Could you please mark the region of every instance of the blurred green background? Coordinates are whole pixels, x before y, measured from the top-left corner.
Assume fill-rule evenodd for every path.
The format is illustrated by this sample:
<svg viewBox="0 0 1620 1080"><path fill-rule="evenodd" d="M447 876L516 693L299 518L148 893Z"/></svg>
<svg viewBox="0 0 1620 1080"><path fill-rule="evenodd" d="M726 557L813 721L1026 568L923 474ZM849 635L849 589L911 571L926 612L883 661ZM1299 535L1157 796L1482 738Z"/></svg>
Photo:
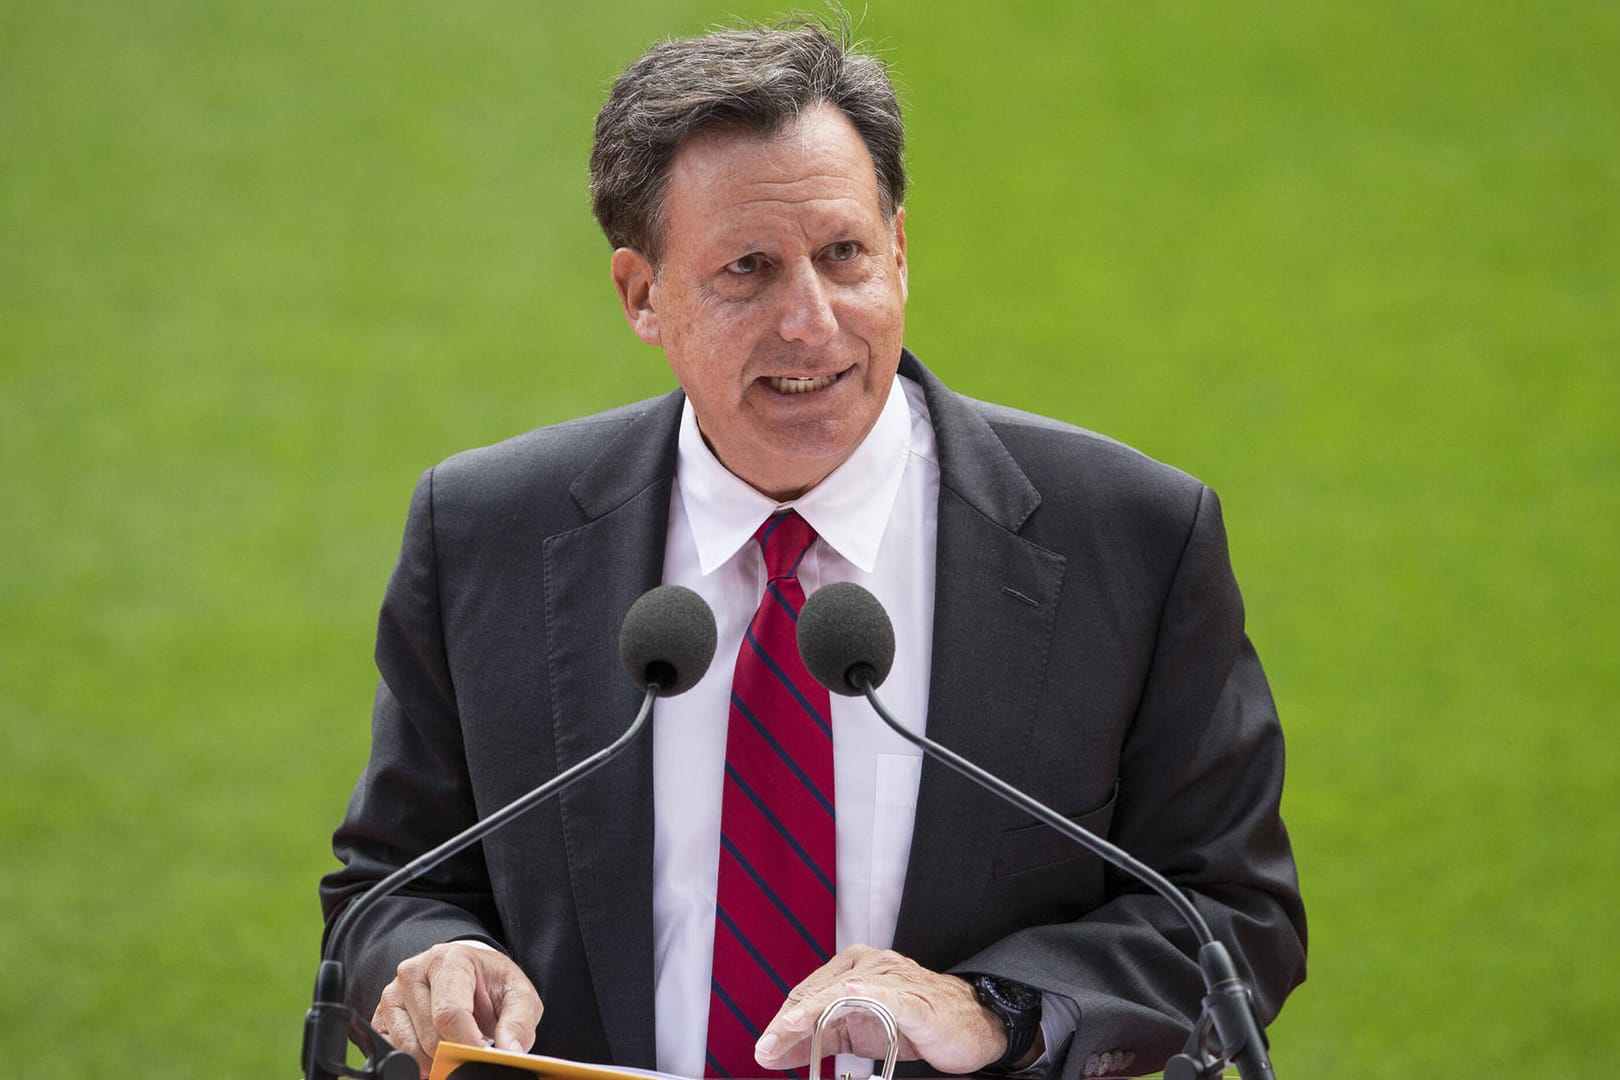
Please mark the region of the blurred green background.
<svg viewBox="0 0 1620 1080"><path fill-rule="evenodd" d="M1620 733L1620 573L1620 4L1595 2L899 2L872 0L860 28L898 69L910 125L911 346L956 388L1099 428L1202 477L1223 493L1237 569L1291 740L1288 812L1312 921L1311 977L1271 1031L1280 1074L1295 1078L1605 1073L1620 1053ZM609 80L652 39L782 9L770 4L465 2L229 3L0 1L0 465L0 1045L17 1075L292 1076L317 948L316 878L367 744L373 622L415 475L452 451L667 388L668 370L622 326L584 191L591 123Z"/></svg>

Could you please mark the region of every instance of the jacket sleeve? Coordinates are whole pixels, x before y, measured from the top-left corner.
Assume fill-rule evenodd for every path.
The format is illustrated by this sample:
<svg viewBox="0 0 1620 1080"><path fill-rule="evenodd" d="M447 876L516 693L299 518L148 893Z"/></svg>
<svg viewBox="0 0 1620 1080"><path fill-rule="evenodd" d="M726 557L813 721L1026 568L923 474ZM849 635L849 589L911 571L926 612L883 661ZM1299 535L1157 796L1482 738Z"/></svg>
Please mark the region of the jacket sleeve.
<svg viewBox="0 0 1620 1080"><path fill-rule="evenodd" d="M417 482L399 558L388 585L379 618L375 658L381 676L373 709L371 753L333 840L334 853L345 866L322 879L320 895L328 936L341 912L371 885L474 822L476 814L464 753L455 693L444 645L434 533L433 472L429 471ZM472 936L496 945L502 935L480 846L475 845L377 905L347 932L338 957L347 972L349 1003L368 1016L401 961L439 942Z"/></svg>
<svg viewBox="0 0 1620 1080"><path fill-rule="evenodd" d="M1226 944L1255 993L1263 1023L1275 1016L1288 992L1304 978L1305 922L1290 845L1279 813L1285 754L1276 711L1261 665L1245 633L1242 601L1231 570L1218 499L1202 486L1187 537L1163 600L1142 692L1122 744L1109 838L1186 890L1218 940ZM1128 1053L1132 1074L1152 1071L1181 1049L1198 1014L1203 991L1193 934L1163 898L1110 867L1105 902L1073 921L1018 930L964 960L955 970L996 973L1072 999L1079 1008L1079 1022L1069 1046L1050 1049L1063 1080L1114 1066Z"/></svg>

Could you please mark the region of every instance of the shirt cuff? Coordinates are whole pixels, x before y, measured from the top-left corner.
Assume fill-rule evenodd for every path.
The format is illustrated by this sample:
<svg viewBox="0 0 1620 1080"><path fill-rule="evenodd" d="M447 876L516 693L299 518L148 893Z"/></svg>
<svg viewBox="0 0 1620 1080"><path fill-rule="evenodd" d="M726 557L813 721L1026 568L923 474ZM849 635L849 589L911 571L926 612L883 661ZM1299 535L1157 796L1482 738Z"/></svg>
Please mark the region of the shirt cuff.
<svg viewBox="0 0 1620 1080"><path fill-rule="evenodd" d="M1042 1053L1029 1068L1020 1072L1017 1076L1040 1074L1048 1072L1078 1028L1080 1013L1078 1005L1071 999L1063 995L1042 991L1042 1009L1041 1028L1044 1045Z"/></svg>

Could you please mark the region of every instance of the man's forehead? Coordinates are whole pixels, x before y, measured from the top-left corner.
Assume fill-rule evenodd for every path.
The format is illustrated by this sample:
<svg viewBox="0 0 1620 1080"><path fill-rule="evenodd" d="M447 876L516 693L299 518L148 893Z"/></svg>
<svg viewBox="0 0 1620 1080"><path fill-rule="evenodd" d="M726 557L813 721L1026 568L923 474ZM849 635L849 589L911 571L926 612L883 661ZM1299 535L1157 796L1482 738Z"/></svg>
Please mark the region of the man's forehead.
<svg viewBox="0 0 1620 1080"><path fill-rule="evenodd" d="M784 179L801 172L804 159L849 158L861 163L860 173L876 186L876 169L865 144L854 125L842 111L828 103L819 103L772 129L761 130L732 126L704 128L680 142L670 162L671 174L682 169L698 173L726 172L746 161L751 167L774 164Z"/></svg>
<svg viewBox="0 0 1620 1080"><path fill-rule="evenodd" d="M851 203L840 212L859 215L865 206L877 207L878 186L875 169L864 143L844 115L829 106L830 114L807 115L790 126L769 134L733 130L707 131L686 140L677 151L669 167L667 193L672 209L683 204L710 214L725 210L805 208L834 211L839 203Z"/></svg>
<svg viewBox="0 0 1620 1080"><path fill-rule="evenodd" d="M670 205L710 214L765 215L795 213L842 216L853 219L867 217L878 210L875 185L836 171L796 172L788 169L775 176L761 175L756 171L719 169L715 170L690 170L672 174ZM725 217L717 217L708 223L718 229L730 223Z"/></svg>

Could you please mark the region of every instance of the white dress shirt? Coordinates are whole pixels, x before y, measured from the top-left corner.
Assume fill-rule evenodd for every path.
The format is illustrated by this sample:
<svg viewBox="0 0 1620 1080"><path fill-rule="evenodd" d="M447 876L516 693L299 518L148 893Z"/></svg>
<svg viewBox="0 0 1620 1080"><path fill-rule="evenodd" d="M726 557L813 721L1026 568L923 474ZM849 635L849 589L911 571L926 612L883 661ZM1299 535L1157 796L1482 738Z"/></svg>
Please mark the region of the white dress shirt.
<svg viewBox="0 0 1620 1080"><path fill-rule="evenodd" d="M753 533L771 513L796 509L820 536L799 566L799 578L807 595L826 584L853 580L872 592L892 617L897 645L893 669L882 690L885 703L905 726L923 731L929 686L939 472L933 430L920 386L898 375L874 428L847 461L808 493L785 504L763 495L725 469L703 441L689 402L682 418L662 581L692 588L714 609L719 636L714 661L705 677L686 694L656 703L653 729L655 821L653 911L658 1070L684 1076L702 1076L710 994L724 761L731 684L738 649L765 587L765 570ZM887 949L892 944L910 846L922 758L919 750L889 730L862 699L832 695L837 858L837 948L859 943ZM844 1055L836 1073L870 1074L870 1060Z"/></svg>

